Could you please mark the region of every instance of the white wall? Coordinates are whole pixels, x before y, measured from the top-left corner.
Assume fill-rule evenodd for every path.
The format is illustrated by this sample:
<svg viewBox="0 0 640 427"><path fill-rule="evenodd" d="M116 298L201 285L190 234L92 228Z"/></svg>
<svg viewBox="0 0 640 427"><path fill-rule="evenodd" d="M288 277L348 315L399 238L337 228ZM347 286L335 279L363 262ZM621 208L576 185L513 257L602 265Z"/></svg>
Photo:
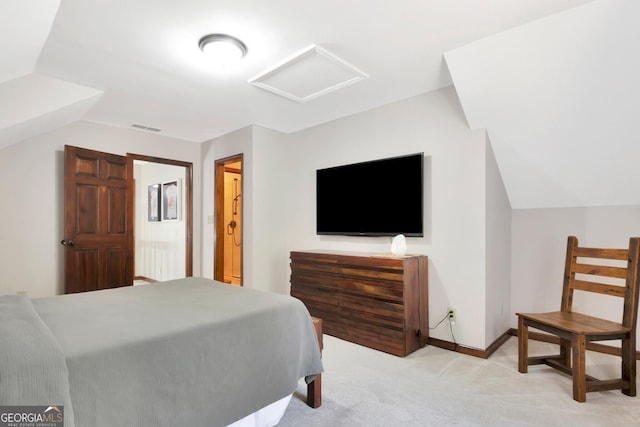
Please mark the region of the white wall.
<svg viewBox="0 0 640 427"><path fill-rule="evenodd" d="M253 175L253 127L249 126L201 144L201 153L203 169L202 178L202 215L204 219L202 241L202 258L203 262L202 277L214 278L215 238L215 210L214 206L215 194L215 161L237 155L243 154L243 186L242 190L243 198L243 279L243 286L253 287L252 281L253 247L250 243L253 235Z"/></svg>
<svg viewBox="0 0 640 427"><path fill-rule="evenodd" d="M560 307L567 237L573 235L577 236L580 245L599 247L628 248L629 237L640 236L640 206L621 206L619 207L595 207L540 209L517 209L512 211L512 240L511 305L512 312L510 318L511 327L517 327L517 312L558 311ZM575 293L573 307L577 310L589 310L592 314L620 321L620 298Z"/></svg>
<svg viewBox="0 0 640 427"><path fill-rule="evenodd" d="M242 283L245 287L289 294L288 264L282 264L282 255L288 256L286 214L287 202L289 195L286 190L287 180L291 178L289 159L286 142L288 137L281 133L258 126L249 126L203 144L203 188L211 188L203 193L203 216L208 219L214 217L214 189L215 161L239 154L243 154L243 273ZM203 250L204 263L203 274L207 277L214 278L214 265L215 225L207 223L204 227Z"/></svg>
<svg viewBox="0 0 640 427"><path fill-rule="evenodd" d="M201 270L200 246L201 224L200 186L201 178L200 148L199 144L153 134L81 121L10 146L0 150L0 192L5 202L0 204L0 234L3 243L0 247L0 294L14 294L18 291L27 291L30 296L50 296L63 292L63 247L59 244L63 237L63 192L64 144L71 145L122 155L132 153L179 160L194 163L194 274L198 275Z"/></svg>
<svg viewBox="0 0 640 427"><path fill-rule="evenodd" d="M289 147L287 143L287 136L279 132L257 126L253 128L254 134L253 156L254 160L253 189L252 201L254 208L252 219L254 232L252 237L253 253L253 274L252 285L257 288L287 294L289 293L288 236L288 225L289 217L296 212L292 211L288 201L295 200L296 196L287 192L288 182L295 178L291 173L292 166L289 155Z"/></svg>
<svg viewBox="0 0 640 427"><path fill-rule="evenodd" d="M586 245L625 247L630 236L640 236L640 206L510 210L496 162L484 131L469 131L453 88L447 88L287 135L253 125L201 145L147 133L81 121L0 150L0 190L5 202L0 204L0 235L0 295L26 291L33 297L54 295L63 291L63 249L59 242L63 237L63 149L66 144L118 154L133 153L192 162L194 166L194 274L213 278L214 226L207 218L214 215L214 160L242 153L244 157L245 286L288 293L289 255L290 250L325 249L388 252L390 238L319 236L315 234L315 170L319 168L422 151L425 155L425 238L408 238L408 252L429 255L430 325L434 325L451 305L457 309L458 321L453 330L458 344L484 349L509 327L516 327L515 312L558 310L567 235L574 234ZM587 299L577 302L608 317L615 310L614 303L596 306ZM432 337L453 340L446 326L430 331Z"/></svg>
<svg viewBox="0 0 640 427"><path fill-rule="evenodd" d="M490 141L487 141L486 150L486 187L487 191L486 206L486 301L485 306L486 330L485 347L487 347L510 328L511 300L511 208L507 194Z"/></svg>
<svg viewBox="0 0 640 427"><path fill-rule="evenodd" d="M459 319L454 328L455 340L465 346L486 349L485 313L487 248L485 240L487 183L485 177L487 143L484 130L472 131L467 127L455 91L451 87L286 135L255 126L243 129L205 143L203 147L203 188L213 188L214 160L241 153L245 154L245 194L244 286L289 293L289 252L293 250L316 249L352 250L388 253L391 238L319 236L315 234L315 170L320 168L418 152L425 152L425 238L407 238L409 253L429 255L430 324L434 324L445 315L448 306L456 307ZM213 274L213 224L206 224L203 242L203 272L210 278ZM213 190L203 193L203 216L213 215ZM444 325L430 332L432 336L450 341L454 338Z"/></svg>
<svg viewBox="0 0 640 427"><path fill-rule="evenodd" d="M447 306L457 308L458 321L454 327L455 338L458 343L477 348L485 349L485 264L486 260L485 227L485 157L486 143L484 130L472 131L467 127L455 91L451 87L395 103L288 135L289 173L287 221L281 230L289 236L289 250L322 249L350 250L388 253L391 238L320 236L315 234L315 170L320 168L418 152L425 152L425 185L426 191L425 238L407 238L408 252L429 255L429 323L433 325L446 314ZM430 332L432 337L452 341L449 329L444 325ZM283 265L288 265L288 251L278 254Z"/></svg>

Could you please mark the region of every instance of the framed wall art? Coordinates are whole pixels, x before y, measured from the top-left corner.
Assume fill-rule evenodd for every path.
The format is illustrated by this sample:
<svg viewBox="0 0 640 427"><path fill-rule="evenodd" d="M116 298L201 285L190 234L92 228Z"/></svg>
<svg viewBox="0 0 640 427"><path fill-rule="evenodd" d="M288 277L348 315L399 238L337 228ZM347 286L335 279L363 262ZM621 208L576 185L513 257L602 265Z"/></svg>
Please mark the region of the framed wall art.
<svg viewBox="0 0 640 427"><path fill-rule="evenodd" d="M148 186L148 222L156 222L161 221L161 184L152 184Z"/></svg>
<svg viewBox="0 0 640 427"><path fill-rule="evenodd" d="M181 219L181 190L180 179L174 179L176 180L169 181L162 184L162 219L168 221Z"/></svg>

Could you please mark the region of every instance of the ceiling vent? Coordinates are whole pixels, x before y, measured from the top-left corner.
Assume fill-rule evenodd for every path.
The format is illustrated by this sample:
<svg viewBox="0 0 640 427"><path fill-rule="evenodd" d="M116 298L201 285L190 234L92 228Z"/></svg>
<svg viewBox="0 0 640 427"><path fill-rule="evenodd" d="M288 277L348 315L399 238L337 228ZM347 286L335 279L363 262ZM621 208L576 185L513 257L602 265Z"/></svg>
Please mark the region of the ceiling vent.
<svg viewBox="0 0 640 427"><path fill-rule="evenodd" d="M352 84L369 77L367 74L323 48L313 45L308 48L249 80L250 84L297 102L303 103L328 93Z"/></svg>
<svg viewBox="0 0 640 427"><path fill-rule="evenodd" d="M138 124L132 124L131 127L139 129L154 132L161 132L161 129L147 126L142 125Z"/></svg>

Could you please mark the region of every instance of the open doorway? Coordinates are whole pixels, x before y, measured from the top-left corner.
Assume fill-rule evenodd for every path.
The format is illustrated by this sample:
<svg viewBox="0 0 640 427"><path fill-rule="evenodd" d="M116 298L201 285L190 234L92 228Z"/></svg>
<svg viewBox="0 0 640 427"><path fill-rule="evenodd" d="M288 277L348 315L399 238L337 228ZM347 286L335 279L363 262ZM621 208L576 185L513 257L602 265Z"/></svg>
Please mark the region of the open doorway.
<svg viewBox="0 0 640 427"><path fill-rule="evenodd" d="M171 280L191 276L192 270L192 163L139 155L129 154L132 164L135 197L134 210L134 245L135 251L134 284Z"/></svg>
<svg viewBox="0 0 640 427"><path fill-rule="evenodd" d="M242 286L243 246L243 155L239 154L228 158L217 160L215 166L215 213L216 235L214 268L214 279L235 285Z"/></svg>

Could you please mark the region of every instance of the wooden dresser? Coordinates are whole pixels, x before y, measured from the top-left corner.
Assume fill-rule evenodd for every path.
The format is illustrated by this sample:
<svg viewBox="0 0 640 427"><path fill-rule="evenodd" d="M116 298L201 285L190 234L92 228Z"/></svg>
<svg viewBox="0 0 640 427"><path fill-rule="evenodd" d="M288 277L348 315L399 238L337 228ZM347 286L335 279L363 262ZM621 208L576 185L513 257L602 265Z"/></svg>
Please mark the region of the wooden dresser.
<svg viewBox="0 0 640 427"><path fill-rule="evenodd" d="M323 319L323 329L326 334L399 356L404 356L423 346L428 338L428 258L422 255L399 257L393 255L324 251L291 252L291 295L302 300L312 315Z"/></svg>

